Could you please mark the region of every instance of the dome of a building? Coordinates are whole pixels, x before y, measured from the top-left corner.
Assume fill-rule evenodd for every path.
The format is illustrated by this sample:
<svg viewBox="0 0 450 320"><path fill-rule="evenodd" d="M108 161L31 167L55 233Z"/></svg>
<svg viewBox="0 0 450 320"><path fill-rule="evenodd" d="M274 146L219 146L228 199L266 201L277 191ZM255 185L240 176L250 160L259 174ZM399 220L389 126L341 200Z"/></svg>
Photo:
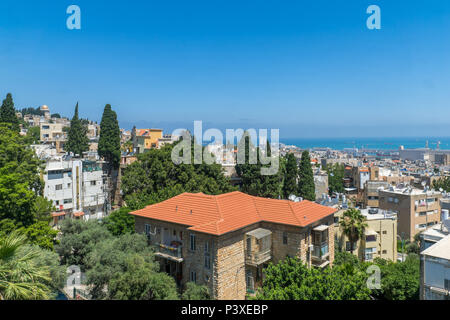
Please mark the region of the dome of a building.
<svg viewBox="0 0 450 320"><path fill-rule="evenodd" d="M40 110L44 111L48 111L49 109L50 108L46 105L42 105L40 108Z"/></svg>

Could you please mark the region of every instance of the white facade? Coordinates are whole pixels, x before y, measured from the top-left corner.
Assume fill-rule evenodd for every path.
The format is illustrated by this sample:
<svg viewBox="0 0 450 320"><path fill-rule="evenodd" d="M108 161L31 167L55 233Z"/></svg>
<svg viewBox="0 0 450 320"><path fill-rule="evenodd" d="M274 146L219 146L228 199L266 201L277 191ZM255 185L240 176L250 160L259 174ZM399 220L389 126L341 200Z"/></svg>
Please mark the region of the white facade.
<svg viewBox="0 0 450 320"><path fill-rule="evenodd" d="M64 215L60 215L65 212L65 216L77 215L81 216L85 219L100 218L104 216L105 199L106 195L102 169L99 162L86 160L74 159L66 160L60 159L58 160L51 160L47 162L44 175L44 180L45 184L44 195L47 199L51 200L57 209L58 219L63 219Z"/></svg>

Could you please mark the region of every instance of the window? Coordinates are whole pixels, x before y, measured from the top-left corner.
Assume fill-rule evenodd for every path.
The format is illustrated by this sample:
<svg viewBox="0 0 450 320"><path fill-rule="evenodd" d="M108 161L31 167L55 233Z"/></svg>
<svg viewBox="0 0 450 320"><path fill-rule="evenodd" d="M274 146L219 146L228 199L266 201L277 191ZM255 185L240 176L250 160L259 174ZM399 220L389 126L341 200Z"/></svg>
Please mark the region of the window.
<svg viewBox="0 0 450 320"><path fill-rule="evenodd" d="M196 283L196 271L191 271L190 274L190 281Z"/></svg>
<svg viewBox="0 0 450 320"><path fill-rule="evenodd" d="M94 180L95 181L90 181L90 185L93 186L97 185L96 184L96 181Z"/></svg>
<svg viewBox="0 0 450 320"><path fill-rule="evenodd" d="M339 217L334 217L334 224L337 225L339 224Z"/></svg>
<svg viewBox="0 0 450 320"><path fill-rule="evenodd" d="M373 258L373 253L377 252L376 251L376 248L366 248L365 251L365 260L368 261L372 260Z"/></svg>
<svg viewBox="0 0 450 320"><path fill-rule="evenodd" d="M387 234L387 231L385 230L381 232L384 234Z"/></svg>
<svg viewBox="0 0 450 320"><path fill-rule="evenodd" d="M351 243L350 241L346 241L346 251L351 251L352 249L354 250L356 246L356 245Z"/></svg>
<svg viewBox="0 0 450 320"><path fill-rule="evenodd" d="M55 190L62 190L62 184L57 184L59 185L55 185Z"/></svg>
<svg viewBox="0 0 450 320"><path fill-rule="evenodd" d="M196 249L196 241L195 234L190 234L190 249L191 251L195 251Z"/></svg>
<svg viewBox="0 0 450 320"><path fill-rule="evenodd" d="M210 250L210 243L209 241L205 241L204 252L204 266L206 269L210 269L211 265Z"/></svg>
<svg viewBox="0 0 450 320"><path fill-rule="evenodd" d="M382 252L383 254L387 254L387 250L383 250Z"/></svg>
<svg viewBox="0 0 450 320"><path fill-rule="evenodd" d="M64 199L64 204L72 203L72 199Z"/></svg>
<svg viewBox="0 0 450 320"><path fill-rule="evenodd" d="M71 183L68 183L67 186L67 188L70 188L71 187Z"/></svg>
<svg viewBox="0 0 450 320"><path fill-rule="evenodd" d="M376 235L367 235L366 238L366 242L371 242L376 241L377 238Z"/></svg>
<svg viewBox="0 0 450 320"><path fill-rule="evenodd" d="M283 244L286 245L288 244L288 236L286 232L283 232Z"/></svg>
<svg viewBox="0 0 450 320"><path fill-rule="evenodd" d="M151 225L149 224L145 224L144 229L144 231L148 239L149 240L150 240L151 234Z"/></svg>

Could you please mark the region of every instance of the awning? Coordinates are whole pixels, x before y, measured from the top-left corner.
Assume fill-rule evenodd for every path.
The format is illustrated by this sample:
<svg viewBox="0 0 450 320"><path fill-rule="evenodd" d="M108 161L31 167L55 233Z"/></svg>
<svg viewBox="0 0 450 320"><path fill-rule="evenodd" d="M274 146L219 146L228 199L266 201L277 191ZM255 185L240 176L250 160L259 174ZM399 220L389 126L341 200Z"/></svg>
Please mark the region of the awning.
<svg viewBox="0 0 450 320"><path fill-rule="evenodd" d="M77 212L73 214L74 216L75 217L79 217L84 215L84 212Z"/></svg>
<svg viewBox="0 0 450 320"><path fill-rule="evenodd" d="M327 230L329 227L328 225L320 225L316 227L312 230L317 231L321 231L319 232Z"/></svg>
<svg viewBox="0 0 450 320"><path fill-rule="evenodd" d="M256 239L260 239L270 235L273 233L269 230L261 228L257 228L259 229L256 229L247 233L247 235L249 235L256 238Z"/></svg>
<svg viewBox="0 0 450 320"><path fill-rule="evenodd" d="M365 229L365 235L375 235L375 236L379 234L377 232L370 229Z"/></svg>
<svg viewBox="0 0 450 320"><path fill-rule="evenodd" d="M66 214L67 213L63 211L61 212L53 212L51 213L52 217L57 217L62 216Z"/></svg>

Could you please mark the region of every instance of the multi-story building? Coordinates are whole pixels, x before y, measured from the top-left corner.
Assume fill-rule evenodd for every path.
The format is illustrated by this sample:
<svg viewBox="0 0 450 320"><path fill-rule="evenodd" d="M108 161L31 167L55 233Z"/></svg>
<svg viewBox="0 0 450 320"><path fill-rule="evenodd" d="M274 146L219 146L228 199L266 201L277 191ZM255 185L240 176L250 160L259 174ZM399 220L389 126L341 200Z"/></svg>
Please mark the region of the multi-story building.
<svg viewBox="0 0 450 320"><path fill-rule="evenodd" d="M379 207L379 190L382 189L386 189L390 186L389 185L386 181L368 180L370 181L366 181L364 188L363 195L364 195L363 202L364 208L371 207L375 207L375 208Z"/></svg>
<svg viewBox="0 0 450 320"><path fill-rule="evenodd" d="M420 298L423 300L450 300L450 235L447 235L433 245L421 252L421 279Z"/></svg>
<svg viewBox="0 0 450 320"><path fill-rule="evenodd" d="M379 190L379 208L397 213L398 219L398 234L404 239L408 239L412 241L415 235L423 231L428 227L432 226L440 222L440 214L441 210L440 201L442 193L431 190L420 190L406 185L404 188L391 187L386 190Z"/></svg>
<svg viewBox="0 0 450 320"><path fill-rule="evenodd" d="M348 239L339 223L345 210L338 211L335 215L335 245L348 252L351 252L353 246L353 254L357 256L361 261L372 261L377 257L390 260L395 262L397 259L397 214L376 208L361 209L362 214L366 219L367 226L363 237L353 244Z"/></svg>
<svg viewBox="0 0 450 320"><path fill-rule="evenodd" d="M58 221L66 218L73 217L77 218L82 217L86 220L96 218L101 218L106 214L105 206L107 202L107 197L106 180L104 176L101 163L96 161L68 158L62 158L47 161L45 171L43 176L45 184L44 192L44 196L48 199L52 201L57 210L52 214L54 219L54 224L58 224Z"/></svg>
<svg viewBox="0 0 450 320"><path fill-rule="evenodd" d="M315 192L316 200L318 200L322 198L323 194L328 194L328 174L325 172L321 172L320 170L314 174L314 178Z"/></svg>
<svg viewBox="0 0 450 320"><path fill-rule="evenodd" d="M306 200L298 202L262 198L251 196L238 191L215 196L210 195L185 193L162 202L130 213L135 216L135 228L137 232L147 234L150 244L156 247L156 255L160 262L162 269L174 277L178 285L182 286L190 281L207 286L214 299L245 299L247 293L252 293L262 283L264 267L271 261L275 263L289 256L299 258L309 266L324 267L333 263L334 257L334 239L333 214L336 209L320 205Z"/></svg>
<svg viewBox="0 0 450 320"><path fill-rule="evenodd" d="M65 127L64 124L60 123L40 122L40 140L42 143L49 144L55 146L58 152L62 152L64 147L64 143L65 143L67 139L67 135L63 128Z"/></svg>
<svg viewBox="0 0 450 320"><path fill-rule="evenodd" d="M158 140L163 138L163 129L139 129L133 128L131 135L133 144L134 151L137 153L143 153L147 150L154 148L158 148Z"/></svg>

